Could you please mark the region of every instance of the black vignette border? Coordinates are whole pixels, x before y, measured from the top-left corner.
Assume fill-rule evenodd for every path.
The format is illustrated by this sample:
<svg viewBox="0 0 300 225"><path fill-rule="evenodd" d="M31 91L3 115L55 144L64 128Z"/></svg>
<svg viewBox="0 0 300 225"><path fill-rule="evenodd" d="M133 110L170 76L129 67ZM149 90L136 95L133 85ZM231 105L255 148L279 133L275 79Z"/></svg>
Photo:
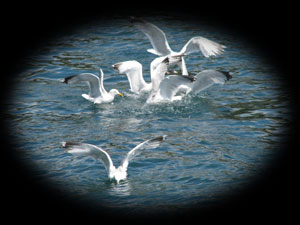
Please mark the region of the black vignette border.
<svg viewBox="0 0 300 225"><path fill-rule="evenodd" d="M286 207L292 215L292 200L296 192L295 173L296 167L294 154L298 131L297 106L296 98L299 78L297 71L297 63L293 54L298 50L297 42L294 30L296 21L290 8L280 7L275 8L271 7L263 8L258 4L224 7L220 5L212 8L202 4L199 8L192 5L182 7L165 3L160 7L150 6L146 8L140 5L115 4L115 6L106 6L92 10L88 6L80 9L62 8L58 5L51 5L47 11L44 6L31 9L14 10L12 15L1 18L4 22L4 51L3 72L1 76L1 111L5 111L5 105L9 91L14 85L13 79L14 75L21 71L24 58L49 39L54 38L58 33L67 31L79 25L103 18L137 16L166 13L187 18L191 21L207 20L214 24L221 29L230 30L238 36L249 41L265 54L267 60L276 67L285 78L286 86L290 88L292 116L293 123L289 129L289 139L285 141L284 152L280 156L279 163L273 167L271 171L263 177L243 194L216 208L202 211L196 205L179 215L183 218L189 217L190 219L199 217L199 212L204 219L219 215L229 219L233 218L238 214L248 218L252 215L273 218L283 215ZM46 187L41 186L31 179L25 168L16 161L12 145L13 139L7 132L7 125L1 115L1 143L4 150L6 161L2 166L2 171L11 171L3 174L3 178L11 184L3 188L10 198L6 203L7 211L19 211L29 215L28 212L33 211L39 212L39 215L49 216L49 212L58 216L73 215L79 212L83 215L91 213L75 206L70 202L62 201L60 194L49 192ZM176 218L176 213L167 216L159 215L160 218ZM106 217L115 216L107 212ZM285 11L288 15L282 16Z"/></svg>

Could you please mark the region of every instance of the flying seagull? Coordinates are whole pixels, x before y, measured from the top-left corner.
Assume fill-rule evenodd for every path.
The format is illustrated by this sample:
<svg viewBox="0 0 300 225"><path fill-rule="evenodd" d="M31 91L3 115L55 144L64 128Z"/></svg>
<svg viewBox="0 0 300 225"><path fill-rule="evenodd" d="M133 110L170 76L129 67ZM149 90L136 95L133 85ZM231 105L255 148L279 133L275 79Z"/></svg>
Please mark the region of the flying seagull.
<svg viewBox="0 0 300 225"><path fill-rule="evenodd" d="M153 24L138 18L131 17L131 23L146 35L150 41L153 48L146 50L151 53L159 56L174 55L181 55L183 56L200 51L206 57L215 56L223 53L226 46L217 43L200 36L194 37L189 40L183 47L180 52L176 52L171 49L167 40L165 33L159 28ZM185 63L184 58L182 58L181 64L177 64L181 67L183 75L189 75Z"/></svg>
<svg viewBox="0 0 300 225"><path fill-rule="evenodd" d="M101 148L91 144L82 143L68 142L62 142L62 147L67 149L67 152L76 155L80 155L91 156L97 159L102 161L105 167L108 174L108 178L115 181L119 184L120 180L126 179L127 175L127 168L130 161L144 149L157 148L160 144L160 143L166 139L166 135L165 135L147 140L139 144L127 153L123 159L119 167L117 168L114 166L111 158L107 152Z"/></svg>

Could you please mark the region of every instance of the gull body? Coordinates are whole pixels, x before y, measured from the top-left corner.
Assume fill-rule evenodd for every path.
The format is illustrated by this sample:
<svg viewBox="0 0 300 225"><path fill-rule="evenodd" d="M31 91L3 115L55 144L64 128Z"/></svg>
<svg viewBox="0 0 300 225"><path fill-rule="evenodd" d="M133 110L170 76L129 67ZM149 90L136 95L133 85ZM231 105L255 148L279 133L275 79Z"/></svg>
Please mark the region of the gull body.
<svg viewBox="0 0 300 225"><path fill-rule="evenodd" d="M122 180L126 179L127 175L127 170L129 162L138 154L144 149L157 148L160 144L160 143L166 139L166 135L161 136L147 140L139 144L135 147L129 151L123 159L119 167L117 168L115 167L111 158L107 152L101 148L91 144L72 142L62 142L62 147L67 149L67 152L76 155L81 155L90 156L103 162L110 180L114 180L118 183Z"/></svg>
<svg viewBox="0 0 300 225"><path fill-rule="evenodd" d="M102 69L100 69L100 78L94 74L90 73L83 73L76 75L71 76L64 78L63 82L67 84L70 84L78 82L87 82L87 83L89 87L89 94L82 94L82 97L96 104L107 103L109 103L113 101L116 95L123 96L117 89L112 89L108 92L105 90L103 82L104 76Z"/></svg>

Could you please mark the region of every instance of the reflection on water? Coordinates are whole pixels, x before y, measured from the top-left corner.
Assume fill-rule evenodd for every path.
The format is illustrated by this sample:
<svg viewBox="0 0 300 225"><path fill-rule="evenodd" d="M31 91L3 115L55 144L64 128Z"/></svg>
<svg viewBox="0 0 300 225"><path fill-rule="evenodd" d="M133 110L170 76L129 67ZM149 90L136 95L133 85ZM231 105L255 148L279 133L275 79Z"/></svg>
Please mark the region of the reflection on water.
<svg viewBox="0 0 300 225"><path fill-rule="evenodd" d="M125 181L122 181L118 184L113 183L115 182L110 182L110 188L107 193L113 196L123 197L124 196L130 196L131 194L131 188L130 184L128 180L123 180Z"/></svg>
<svg viewBox="0 0 300 225"><path fill-rule="evenodd" d="M130 92L127 77L115 73L110 65L127 60L137 60L143 64L145 79L149 81L149 64L155 57L145 51L151 46L146 38L129 25L128 21L117 19L110 26L96 23L83 30L78 30L57 39L40 48L35 55L28 56L26 68L16 79L18 83L13 91L6 116L10 123L12 135L16 138L20 159L33 166L36 179L52 182L57 189L96 202L104 201L113 206L155 206L188 204L193 201L208 202L221 198L222 194L240 191L245 187L270 164L277 154L279 147L286 135L285 129L290 122L289 96L272 66L264 64L260 56L230 35L222 33L222 41L215 38L220 36L217 31L207 25L191 26L186 31L184 22L177 20L174 27L174 20L167 17L162 20L157 18L152 18L167 34L174 49L180 49L189 38L200 34L227 46L225 54L217 57L208 59L196 54L189 56L186 61L189 70L194 74L203 69L214 69L230 71L233 78L222 86L216 85L196 96L190 95L179 102L150 105L145 104L148 95L137 96ZM100 146L108 152L117 167L128 151L142 141L158 135L169 135L162 146L154 150L144 150L128 167L128 179L118 185L108 181L105 169L101 162L90 158L72 156L59 147L61 141L73 141L89 143ZM96 73L100 67L104 70L106 89L117 88L124 94L123 98L116 98L112 104L94 105L82 98L81 94L88 92L86 84L66 85L60 81L65 77L83 72Z"/></svg>

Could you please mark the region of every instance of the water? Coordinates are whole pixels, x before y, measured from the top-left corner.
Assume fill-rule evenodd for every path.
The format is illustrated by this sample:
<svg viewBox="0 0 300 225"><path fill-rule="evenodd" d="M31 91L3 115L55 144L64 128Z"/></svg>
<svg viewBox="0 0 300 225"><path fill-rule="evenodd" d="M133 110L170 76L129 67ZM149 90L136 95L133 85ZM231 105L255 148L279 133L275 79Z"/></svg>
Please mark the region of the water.
<svg viewBox="0 0 300 225"><path fill-rule="evenodd" d="M127 78L113 70L111 64L128 60L136 60L143 64L144 78L149 81L150 63L155 57L145 50L152 47L147 38L127 21L119 18L108 21L95 22L63 34L42 46L33 54L27 57L24 71L15 78L15 85L6 115L10 122L10 127L21 161L32 167L32 176L35 180L46 183L53 188L85 203L104 204L111 208L127 208L132 212L149 208L170 207L186 207L193 203L210 204L240 192L248 186L270 166L275 160L285 136L286 125L290 122L288 106L290 97L284 91L284 86L275 68L268 64L261 55L245 42L224 31L219 31L205 23L187 24L170 16L146 18L164 30L172 50L179 50L192 37L200 35L227 46L225 54L207 60L200 54L194 54L186 58L187 67L193 75L204 69L215 69L229 71L234 78L222 86L215 85L196 96L188 96L179 102L150 105L146 104L147 95L138 97L130 93ZM60 146L61 141L72 141L90 143L100 146L110 154L117 167L123 156L137 144L145 140L160 135L168 135L167 140L157 149L144 151L129 165L128 178L117 185L108 181L103 164L91 158L75 157L65 152ZM125 97L117 97L112 104L95 105L82 98L80 94L87 93L87 86L81 83L69 85L59 82L65 77L82 72L98 73L100 66L104 72L106 89L117 88Z"/></svg>

